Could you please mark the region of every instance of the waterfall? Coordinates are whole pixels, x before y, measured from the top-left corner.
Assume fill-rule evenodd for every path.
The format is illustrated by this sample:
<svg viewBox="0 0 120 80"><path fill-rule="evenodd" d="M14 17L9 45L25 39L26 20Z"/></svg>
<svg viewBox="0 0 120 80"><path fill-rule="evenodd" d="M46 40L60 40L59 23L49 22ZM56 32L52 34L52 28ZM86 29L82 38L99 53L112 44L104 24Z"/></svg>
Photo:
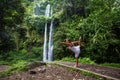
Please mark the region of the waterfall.
<svg viewBox="0 0 120 80"><path fill-rule="evenodd" d="M50 17L50 5L49 3L46 7L45 15L46 17Z"/></svg>
<svg viewBox="0 0 120 80"><path fill-rule="evenodd" d="M53 59L53 19L51 22L50 28L49 37L48 50L48 61L52 61Z"/></svg>
<svg viewBox="0 0 120 80"><path fill-rule="evenodd" d="M45 26L44 36L44 40L43 53L43 62L50 61L54 60L53 59L53 20L51 20L49 31L49 40L48 40L48 36L47 38L48 34L47 36L48 28L49 25L46 21ZM45 14L45 15L47 18L51 18L52 16L52 9L49 3L46 7ZM40 4L36 2L35 3L34 12L36 17L39 16L40 16ZM48 45L47 43L48 42Z"/></svg>
<svg viewBox="0 0 120 80"><path fill-rule="evenodd" d="M46 22L45 26L44 39L44 44L43 57L43 61L46 62L47 60L47 24Z"/></svg>
<svg viewBox="0 0 120 80"><path fill-rule="evenodd" d="M45 24L45 28L44 37L44 44L43 57L43 62L50 61L54 60L53 59L53 35L52 37L53 33L53 21L52 19L50 26L49 39L48 46L48 50L47 47L47 29L48 23ZM50 6L49 3L46 7L45 16L47 17L51 17L52 13L52 9L50 9ZM48 52L47 53L47 51L48 51Z"/></svg>

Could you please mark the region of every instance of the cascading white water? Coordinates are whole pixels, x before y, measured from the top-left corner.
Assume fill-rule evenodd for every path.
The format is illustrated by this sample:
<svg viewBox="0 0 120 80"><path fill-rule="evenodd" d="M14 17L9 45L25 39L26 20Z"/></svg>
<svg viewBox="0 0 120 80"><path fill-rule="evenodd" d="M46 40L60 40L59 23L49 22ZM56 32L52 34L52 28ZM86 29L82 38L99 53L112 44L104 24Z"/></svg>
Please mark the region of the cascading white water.
<svg viewBox="0 0 120 80"><path fill-rule="evenodd" d="M50 17L50 5L49 3L46 7L45 15L46 17Z"/></svg>
<svg viewBox="0 0 120 80"><path fill-rule="evenodd" d="M52 61L53 59L53 21L52 19L50 27L49 38L48 51L48 61Z"/></svg>
<svg viewBox="0 0 120 80"><path fill-rule="evenodd" d="M43 56L43 62L50 61L54 60L53 59L53 20L51 20L50 28L49 37L48 48L47 45L47 32L48 30L47 29L48 23L45 24L44 39L44 43ZM52 7L51 9L50 4L49 4L46 6L45 15L47 18L52 17ZM36 1L35 3L34 12L36 17L39 16L40 16L40 3L39 5Z"/></svg>
<svg viewBox="0 0 120 80"><path fill-rule="evenodd" d="M48 27L48 23L45 24L44 38L44 43L43 56L43 62L50 61L54 60L53 59L53 20L51 20L50 28L49 37L48 48L47 45L47 37L48 39L47 34L47 30L48 32L47 27ZM48 18L52 16L52 10L50 6L50 5L49 3L46 7L45 14L46 17ZM35 16L40 16L40 4L36 3L38 4L35 4L35 6L34 10Z"/></svg>
<svg viewBox="0 0 120 80"><path fill-rule="evenodd" d="M43 62L46 62L47 60L47 22L45 25L44 38L44 44L43 57Z"/></svg>
<svg viewBox="0 0 120 80"><path fill-rule="evenodd" d="M46 62L48 60L48 56L49 56L47 53L47 24L46 22L45 27L44 40L44 44L43 57L43 62ZM50 13L51 15L50 10L50 5L49 3L46 7L45 15L46 17L50 17ZM50 42L50 44L51 44L51 43ZM49 49L48 50L49 52Z"/></svg>

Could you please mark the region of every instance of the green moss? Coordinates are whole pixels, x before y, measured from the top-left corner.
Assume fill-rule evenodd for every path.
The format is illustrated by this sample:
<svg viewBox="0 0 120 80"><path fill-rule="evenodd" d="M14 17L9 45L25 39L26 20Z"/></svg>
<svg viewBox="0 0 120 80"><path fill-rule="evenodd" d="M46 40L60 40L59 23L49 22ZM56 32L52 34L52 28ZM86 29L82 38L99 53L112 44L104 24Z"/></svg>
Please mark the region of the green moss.
<svg viewBox="0 0 120 80"><path fill-rule="evenodd" d="M18 63L13 64L6 70L2 72L0 72L0 77L5 77L15 73L28 70L28 66L27 68L26 63L28 62L24 61L21 60L17 62Z"/></svg>
<svg viewBox="0 0 120 80"><path fill-rule="evenodd" d="M99 64L103 66L108 66L118 68L120 68L120 64L118 63L102 63L104 64Z"/></svg>

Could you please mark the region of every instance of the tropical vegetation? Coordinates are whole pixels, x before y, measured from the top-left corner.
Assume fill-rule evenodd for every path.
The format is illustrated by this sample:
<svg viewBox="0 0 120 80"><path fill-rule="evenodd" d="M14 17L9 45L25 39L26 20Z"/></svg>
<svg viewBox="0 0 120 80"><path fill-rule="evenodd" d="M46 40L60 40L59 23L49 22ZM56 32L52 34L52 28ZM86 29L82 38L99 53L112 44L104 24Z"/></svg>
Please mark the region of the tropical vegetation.
<svg viewBox="0 0 120 80"><path fill-rule="evenodd" d="M50 18L48 18L44 15L47 4L51 5L53 10L53 14L52 19L54 19L54 38L53 36L54 42L54 60L59 60L67 58L71 60L71 62L74 56L71 51L69 51L67 47L64 45L59 44L59 42L64 41L67 37L71 40L77 40L81 35L82 39L81 52L80 57L86 60L82 62L88 61L88 63L120 63L120 38L119 34L120 30L120 0L1 0L0 5L0 63L3 64L11 64L24 60L29 62L37 60L42 61L43 54L44 32L44 27L46 22L50 24ZM36 17L34 12L35 8L35 4L39 4L41 8L40 9L40 16Z"/></svg>

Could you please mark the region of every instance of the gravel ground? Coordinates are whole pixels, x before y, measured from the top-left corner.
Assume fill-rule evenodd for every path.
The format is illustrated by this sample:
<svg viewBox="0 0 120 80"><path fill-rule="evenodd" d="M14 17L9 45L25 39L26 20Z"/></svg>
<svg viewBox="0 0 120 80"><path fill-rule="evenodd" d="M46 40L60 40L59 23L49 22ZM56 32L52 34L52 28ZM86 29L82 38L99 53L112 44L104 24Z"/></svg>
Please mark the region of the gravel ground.
<svg viewBox="0 0 120 80"><path fill-rule="evenodd" d="M33 69L31 69L25 72L21 72L10 76L6 78L0 78L0 80L98 80L95 78L90 76L86 76L82 74L79 74L81 73L77 71L73 71L61 66L55 65L48 65L46 66L40 66Z"/></svg>
<svg viewBox="0 0 120 80"><path fill-rule="evenodd" d="M117 79L120 80L120 68L119 68L105 67L96 65L84 64L79 64L78 68L84 69L90 71L104 75L112 77ZM74 63L68 62L60 62L60 64L66 64L64 65L74 66Z"/></svg>
<svg viewBox="0 0 120 80"><path fill-rule="evenodd" d="M32 68L27 71L18 73L15 74L5 78L0 78L0 80L99 80L97 79L96 78L91 76L87 76L82 74L77 70L75 71L71 70L66 67L55 65L47 64L49 65L41 65L35 66L35 64L32 64ZM120 69L118 68L113 68L100 66L87 64L79 64L78 68L84 69L90 71L94 71L92 72L98 73L104 75L110 76L118 79L119 80L120 80ZM68 62L59 62L59 64L62 64L70 66L74 66L74 63ZM8 66L2 65L0 65L0 71L2 71L8 68ZM101 80L106 80L105 78L101 78Z"/></svg>

